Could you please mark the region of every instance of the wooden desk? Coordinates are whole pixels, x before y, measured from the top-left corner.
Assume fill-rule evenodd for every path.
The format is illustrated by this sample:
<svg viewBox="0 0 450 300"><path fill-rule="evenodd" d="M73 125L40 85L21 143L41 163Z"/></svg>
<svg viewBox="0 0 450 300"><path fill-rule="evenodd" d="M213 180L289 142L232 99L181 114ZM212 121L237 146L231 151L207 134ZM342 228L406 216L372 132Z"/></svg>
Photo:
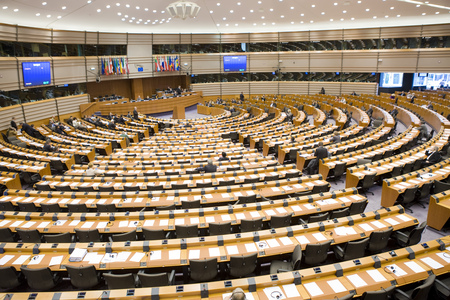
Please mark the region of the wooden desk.
<svg viewBox="0 0 450 300"><path fill-rule="evenodd" d="M440 231L446 223L450 217L450 190L442 193L431 195L430 199L429 204L427 219L427 225L435 229Z"/></svg>

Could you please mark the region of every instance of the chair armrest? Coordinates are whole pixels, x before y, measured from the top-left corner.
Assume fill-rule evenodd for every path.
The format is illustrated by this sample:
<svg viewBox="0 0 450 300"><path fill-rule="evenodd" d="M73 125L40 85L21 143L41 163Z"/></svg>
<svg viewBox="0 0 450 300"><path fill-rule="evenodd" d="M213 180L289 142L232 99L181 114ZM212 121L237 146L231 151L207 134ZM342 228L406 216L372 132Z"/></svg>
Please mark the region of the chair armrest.
<svg viewBox="0 0 450 300"><path fill-rule="evenodd" d="M111 236L109 236L108 239L111 244L113 241Z"/></svg>
<svg viewBox="0 0 450 300"><path fill-rule="evenodd" d="M403 291L397 288L394 291L394 295L395 293L399 294L407 299L411 299L409 295ZM395 297L396 299L398 298L396 297Z"/></svg>
<svg viewBox="0 0 450 300"><path fill-rule="evenodd" d="M334 246L334 247L337 253L340 257L343 257L344 251L339 245L338 245Z"/></svg>
<svg viewBox="0 0 450 300"><path fill-rule="evenodd" d="M233 205L233 206L238 205L240 200L237 200Z"/></svg>
<svg viewBox="0 0 450 300"><path fill-rule="evenodd" d="M146 209L146 207L144 207L138 212L144 212Z"/></svg>
<svg viewBox="0 0 450 300"><path fill-rule="evenodd" d="M395 233L397 236L401 236L403 238L408 239L408 234L406 234L400 231L396 231Z"/></svg>
<svg viewBox="0 0 450 300"><path fill-rule="evenodd" d="M306 222L301 218L299 218L299 223L303 225L307 224L307 222Z"/></svg>
<svg viewBox="0 0 450 300"><path fill-rule="evenodd" d="M165 238L167 239L171 238L170 237L171 232L169 230L166 234Z"/></svg>
<svg viewBox="0 0 450 300"><path fill-rule="evenodd" d="M172 285L174 284L175 280L175 270L172 270L169 275L169 284Z"/></svg>
<svg viewBox="0 0 450 300"><path fill-rule="evenodd" d="M138 271L138 274L144 274L145 272L146 271L142 269Z"/></svg>
<svg viewBox="0 0 450 300"><path fill-rule="evenodd" d="M293 270L281 269L277 269L277 273L288 272L292 271Z"/></svg>

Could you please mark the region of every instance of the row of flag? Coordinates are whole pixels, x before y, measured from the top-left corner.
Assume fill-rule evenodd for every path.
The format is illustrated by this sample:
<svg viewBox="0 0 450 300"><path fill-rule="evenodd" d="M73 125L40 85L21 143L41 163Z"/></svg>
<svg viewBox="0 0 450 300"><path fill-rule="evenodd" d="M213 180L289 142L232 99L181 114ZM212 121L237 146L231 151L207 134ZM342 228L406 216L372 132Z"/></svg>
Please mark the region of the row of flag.
<svg viewBox="0 0 450 300"><path fill-rule="evenodd" d="M128 59L125 57L102 57L101 60L101 65L102 75L114 75L129 74Z"/></svg>
<svg viewBox="0 0 450 300"><path fill-rule="evenodd" d="M180 71L180 69L179 56L169 56L165 55L167 56L155 56L155 62L154 60L155 66L154 70L157 72L172 71Z"/></svg>

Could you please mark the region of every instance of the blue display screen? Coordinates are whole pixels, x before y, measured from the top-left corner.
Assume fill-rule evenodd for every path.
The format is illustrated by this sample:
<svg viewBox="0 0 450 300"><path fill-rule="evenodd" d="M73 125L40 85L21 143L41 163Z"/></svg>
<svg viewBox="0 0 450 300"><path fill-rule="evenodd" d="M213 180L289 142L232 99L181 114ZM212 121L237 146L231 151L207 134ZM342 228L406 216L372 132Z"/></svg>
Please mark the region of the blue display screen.
<svg viewBox="0 0 450 300"><path fill-rule="evenodd" d="M240 55L236 56L224 56L223 59L223 64L224 72L242 72L246 71L247 60L247 56L245 55Z"/></svg>
<svg viewBox="0 0 450 300"><path fill-rule="evenodd" d="M51 84L51 71L50 62L22 62L22 68L23 74L24 86L28 87L33 86L47 85Z"/></svg>

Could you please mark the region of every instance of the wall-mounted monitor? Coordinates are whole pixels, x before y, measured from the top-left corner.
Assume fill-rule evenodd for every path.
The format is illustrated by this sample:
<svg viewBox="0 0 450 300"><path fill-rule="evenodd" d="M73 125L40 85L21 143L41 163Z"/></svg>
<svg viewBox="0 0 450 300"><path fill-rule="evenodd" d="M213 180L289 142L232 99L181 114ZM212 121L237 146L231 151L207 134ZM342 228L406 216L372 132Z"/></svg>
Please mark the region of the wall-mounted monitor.
<svg viewBox="0 0 450 300"><path fill-rule="evenodd" d="M380 76L380 87L387 88L389 88L402 87L403 83L403 73L381 73Z"/></svg>
<svg viewBox="0 0 450 300"><path fill-rule="evenodd" d="M22 65L23 78L24 86L27 87L47 85L51 85L51 69L50 62L23 62Z"/></svg>
<svg viewBox="0 0 450 300"><path fill-rule="evenodd" d="M224 72L244 72L246 71L247 63L247 56L245 55L237 55L233 56L224 56L223 59L223 64Z"/></svg>
<svg viewBox="0 0 450 300"><path fill-rule="evenodd" d="M414 73L413 83L413 87L417 87L426 86L427 84L427 73Z"/></svg>

